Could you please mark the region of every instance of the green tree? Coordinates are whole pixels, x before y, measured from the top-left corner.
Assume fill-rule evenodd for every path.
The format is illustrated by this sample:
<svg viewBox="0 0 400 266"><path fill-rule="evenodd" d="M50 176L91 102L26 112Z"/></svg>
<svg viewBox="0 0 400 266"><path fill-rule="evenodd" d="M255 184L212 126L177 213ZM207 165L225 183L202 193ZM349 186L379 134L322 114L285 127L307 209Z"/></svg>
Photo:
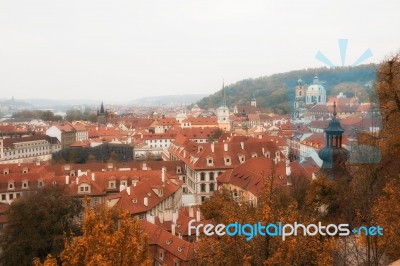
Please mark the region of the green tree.
<svg viewBox="0 0 400 266"><path fill-rule="evenodd" d="M57 257L63 248L63 240L65 232L68 235L74 228L73 223L73 219L81 210L81 203L77 200L66 194L65 188L60 186L49 186L37 190L32 193L24 195L11 204L9 212L9 223L0 239L0 243L2 251L0 258L1 265L31 265L34 258L45 259L48 254L52 254Z"/></svg>

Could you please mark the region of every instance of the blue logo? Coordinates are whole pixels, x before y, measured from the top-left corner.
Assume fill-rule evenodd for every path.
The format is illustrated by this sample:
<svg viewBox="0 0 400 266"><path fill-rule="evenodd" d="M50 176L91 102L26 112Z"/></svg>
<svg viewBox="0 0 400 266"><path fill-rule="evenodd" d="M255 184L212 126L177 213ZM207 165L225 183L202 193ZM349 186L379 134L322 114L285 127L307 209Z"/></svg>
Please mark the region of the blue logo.
<svg viewBox="0 0 400 266"><path fill-rule="evenodd" d="M341 62L341 66L345 66L346 57L347 53L348 39L339 39L338 42L340 52ZM365 61L373 56L371 49L368 48L365 52L360 55L359 58L350 66L355 66L359 65ZM333 64L331 60L326 57L321 51L318 51L315 57L317 60L321 62L330 67L334 67L338 65Z"/></svg>

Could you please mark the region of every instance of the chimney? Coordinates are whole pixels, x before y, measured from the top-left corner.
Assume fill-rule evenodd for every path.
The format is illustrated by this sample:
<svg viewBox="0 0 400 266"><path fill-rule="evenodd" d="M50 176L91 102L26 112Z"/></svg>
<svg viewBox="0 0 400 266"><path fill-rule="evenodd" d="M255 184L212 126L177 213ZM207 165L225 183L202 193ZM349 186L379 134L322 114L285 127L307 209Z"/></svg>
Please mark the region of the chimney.
<svg viewBox="0 0 400 266"><path fill-rule="evenodd" d="M76 180L76 184L79 184L79 177L76 177L76 178L75 182Z"/></svg>
<svg viewBox="0 0 400 266"><path fill-rule="evenodd" d="M200 222L200 211L201 210L197 209L196 214L196 221L199 222Z"/></svg>
<svg viewBox="0 0 400 266"><path fill-rule="evenodd" d="M144 206L148 206L148 197L145 197L144 200Z"/></svg>
<svg viewBox="0 0 400 266"><path fill-rule="evenodd" d="M227 152L228 150L228 143L224 143L224 151Z"/></svg>
<svg viewBox="0 0 400 266"><path fill-rule="evenodd" d="M265 155L265 149L266 148L262 147L262 154Z"/></svg>
<svg viewBox="0 0 400 266"><path fill-rule="evenodd" d="M162 167L161 173L162 171L161 178L161 179L164 184L165 180L165 176L166 168L164 167Z"/></svg>
<svg viewBox="0 0 400 266"><path fill-rule="evenodd" d="M241 148L243 151L244 149L244 142L240 142Z"/></svg>
<svg viewBox="0 0 400 266"><path fill-rule="evenodd" d="M189 216L190 218L194 218L194 213L193 206L189 206Z"/></svg>
<svg viewBox="0 0 400 266"><path fill-rule="evenodd" d="M65 179L65 183L68 185L70 181L70 179L69 175L66 175Z"/></svg>
<svg viewBox="0 0 400 266"><path fill-rule="evenodd" d="M174 222L171 224L171 232L174 236L175 234L175 228L176 226Z"/></svg>
<svg viewBox="0 0 400 266"><path fill-rule="evenodd" d="M214 142L212 142L211 145L211 152L215 153L214 152Z"/></svg>
<svg viewBox="0 0 400 266"><path fill-rule="evenodd" d="M128 186L126 189L127 194L130 196L131 194L131 188Z"/></svg>
<svg viewBox="0 0 400 266"><path fill-rule="evenodd" d="M183 150L183 157L186 158L186 150Z"/></svg>
<svg viewBox="0 0 400 266"><path fill-rule="evenodd" d="M262 139L262 135L258 135L258 138L261 139Z"/></svg>
<svg viewBox="0 0 400 266"><path fill-rule="evenodd" d="M40 166L40 160L36 160L36 166Z"/></svg>
<svg viewBox="0 0 400 266"><path fill-rule="evenodd" d="M289 160L286 160L286 175L289 176L291 175L291 171L290 162Z"/></svg>
<svg viewBox="0 0 400 266"><path fill-rule="evenodd" d="M95 173L91 173L91 180L94 181L95 181Z"/></svg>
<svg viewBox="0 0 400 266"><path fill-rule="evenodd" d="M133 182L133 186L136 187L137 185L137 180L134 180Z"/></svg>
<svg viewBox="0 0 400 266"><path fill-rule="evenodd" d="M142 170L147 170L147 165L148 164L144 163L142 165Z"/></svg>

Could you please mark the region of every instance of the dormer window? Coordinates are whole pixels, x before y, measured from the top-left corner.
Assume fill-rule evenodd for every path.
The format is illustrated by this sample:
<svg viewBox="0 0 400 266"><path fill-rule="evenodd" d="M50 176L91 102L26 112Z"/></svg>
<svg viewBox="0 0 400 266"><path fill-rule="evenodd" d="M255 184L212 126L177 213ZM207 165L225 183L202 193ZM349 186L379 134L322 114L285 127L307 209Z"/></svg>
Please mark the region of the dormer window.
<svg viewBox="0 0 400 266"><path fill-rule="evenodd" d="M7 168L3 170L3 174L8 175L10 172L8 168Z"/></svg>
<svg viewBox="0 0 400 266"><path fill-rule="evenodd" d="M252 153L251 157L253 158L257 158L257 153Z"/></svg>
<svg viewBox="0 0 400 266"><path fill-rule="evenodd" d="M120 186L121 185L122 185L126 187L127 187L127 180L121 180Z"/></svg>
<svg viewBox="0 0 400 266"><path fill-rule="evenodd" d="M267 158L270 158L270 152L267 152L266 155Z"/></svg>
<svg viewBox="0 0 400 266"><path fill-rule="evenodd" d="M83 184L79 186L79 193L90 193L90 185L86 184Z"/></svg>
<svg viewBox="0 0 400 266"><path fill-rule="evenodd" d="M116 181L112 180L113 181L109 181L108 184L108 188L111 189L115 189L116 187Z"/></svg>
<svg viewBox="0 0 400 266"><path fill-rule="evenodd" d="M15 188L14 183L14 181L9 181L8 184L8 189L14 189Z"/></svg>
<svg viewBox="0 0 400 266"><path fill-rule="evenodd" d="M38 187L43 187L44 185L44 183L42 179L41 178L38 182Z"/></svg>
<svg viewBox="0 0 400 266"><path fill-rule="evenodd" d="M137 203L137 199L135 197L133 200L132 198L132 203L136 204Z"/></svg>
<svg viewBox="0 0 400 266"><path fill-rule="evenodd" d="M160 197L163 196L163 189L159 189L159 195Z"/></svg>
<svg viewBox="0 0 400 266"><path fill-rule="evenodd" d="M24 174L28 173L28 168L24 167L26 168L23 168L22 173Z"/></svg>
<svg viewBox="0 0 400 266"><path fill-rule="evenodd" d="M239 155L239 161L240 163L244 163L245 161L245 156L243 155Z"/></svg>
<svg viewBox="0 0 400 266"><path fill-rule="evenodd" d="M211 157L209 157L205 160L207 160L207 164L208 166L212 166L213 164L213 158Z"/></svg>
<svg viewBox="0 0 400 266"><path fill-rule="evenodd" d="M181 167L179 165L176 170L177 173L181 173L182 171Z"/></svg>
<svg viewBox="0 0 400 266"><path fill-rule="evenodd" d="M22 187L23 189L27 189L29 185L27 180L26 180L22 182Z"/></svg>
<svg viewBox="0 0 400 266"><path fill-rule="evenodd" d="M225 157L224 158L225 165L231 165L231 157L227 156Z"/></svg>

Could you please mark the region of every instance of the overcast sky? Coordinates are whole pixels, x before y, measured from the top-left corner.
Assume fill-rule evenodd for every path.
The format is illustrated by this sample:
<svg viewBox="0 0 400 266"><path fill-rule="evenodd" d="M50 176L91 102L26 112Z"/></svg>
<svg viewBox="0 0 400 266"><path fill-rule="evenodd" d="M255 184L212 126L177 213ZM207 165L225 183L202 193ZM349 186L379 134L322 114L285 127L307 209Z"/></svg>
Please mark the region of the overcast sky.
<svg viewBox="0 0 400 266"><path fill-rule="evenodd" d="M324 65L314 58L319 49L336 64L341 64L337 39L349 38L347 64L352 64L368 47L373 51L373 57L365 62L379 62L387 55L400 49L400 1L361 1L339 0L291 1L279 0L275 1L193 0L113 0L46 0L0 0L0 98L34 98L57 99L129 100L145 96L196 93L213 93L221 88L223 78L229 84L250 77L254 78L279 72Z"/></svg>

